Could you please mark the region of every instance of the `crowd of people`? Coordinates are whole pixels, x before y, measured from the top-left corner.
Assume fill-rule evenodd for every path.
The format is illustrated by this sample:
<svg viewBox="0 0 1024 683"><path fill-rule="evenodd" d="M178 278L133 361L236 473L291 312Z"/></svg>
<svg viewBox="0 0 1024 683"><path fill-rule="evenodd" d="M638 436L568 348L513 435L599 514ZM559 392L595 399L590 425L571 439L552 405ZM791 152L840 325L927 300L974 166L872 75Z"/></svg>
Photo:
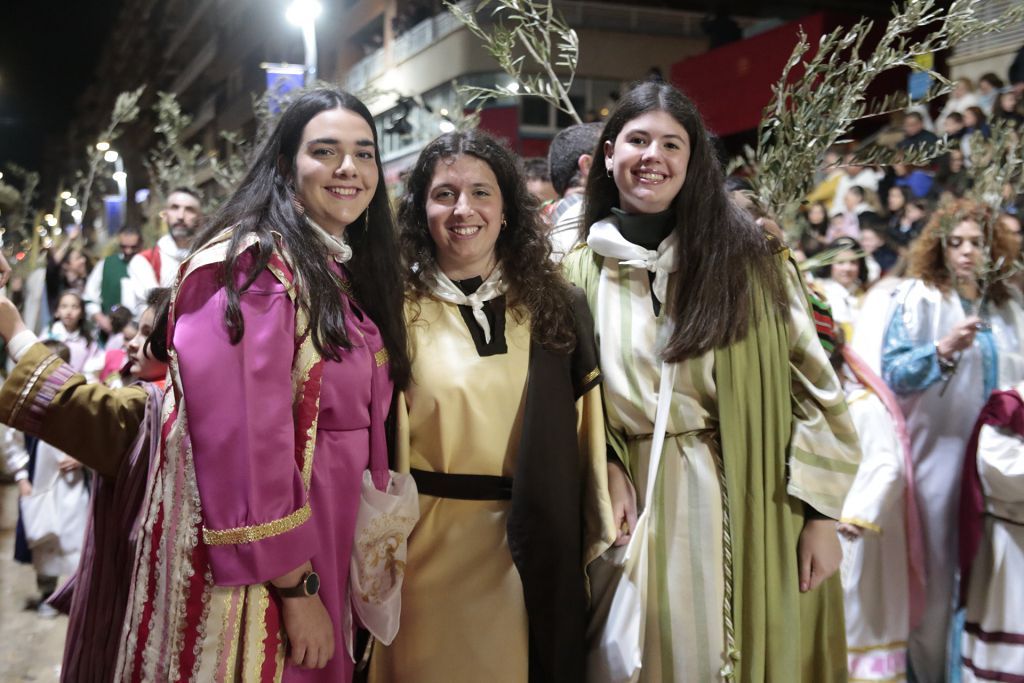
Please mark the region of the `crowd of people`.
<svg viewBox="0 0 1024 683"><path fill-rule="evenodd" d="M385 187L374 120L358 98L326 87L305 93L285 110L236 192L212 215L188 187L170 191L161 214L169 231L149 249L131 226L116 234L116 251L94 266L74 238L53 249L44 268L0 299L0 330L10 362L0 396L5 453L24 500L18 555L37 570L40 615L70 612L63 680L424 681L980 681L1024 678L1024 302L1019 285L1022 198L1007 193L998 209L972 195L969 141L928 167L855 165L852 150L829 150L793 241L737 178L726 179L712 137L691 100L665 82L645 82L624 93L605 122L571 126L554 137L546 163L526 162L482 130L446 133L423 148L394 211ZM936 124L917 110L903 118L903 148L986 127L986 117L1019 117L1017 92L986 76L977 92L963 79ZM403 474L416 483L418 518L367 517L367 502L398 495ZM624 616L618 599L627 576L642 599ZM641 636L606 644L626 616ZM389 579L366 581L368 553ZM624 551L643 565L631 574L622 561Z"/></svg>

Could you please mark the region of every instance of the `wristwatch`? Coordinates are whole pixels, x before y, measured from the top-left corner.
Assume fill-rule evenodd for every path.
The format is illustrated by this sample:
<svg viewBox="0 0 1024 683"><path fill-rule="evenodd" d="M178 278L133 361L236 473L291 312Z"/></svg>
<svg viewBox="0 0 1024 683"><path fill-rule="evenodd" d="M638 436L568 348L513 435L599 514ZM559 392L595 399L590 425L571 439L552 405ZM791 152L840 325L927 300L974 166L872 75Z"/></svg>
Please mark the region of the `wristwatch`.
<svg viewBox="0 0 1024 683"><path fill-rule="evenodd" d="M320 580L317 573L311 571L304 574L297 586L285 588L276 587L279 596L287 598L308 597L317 595L320 585Z"/></svg>

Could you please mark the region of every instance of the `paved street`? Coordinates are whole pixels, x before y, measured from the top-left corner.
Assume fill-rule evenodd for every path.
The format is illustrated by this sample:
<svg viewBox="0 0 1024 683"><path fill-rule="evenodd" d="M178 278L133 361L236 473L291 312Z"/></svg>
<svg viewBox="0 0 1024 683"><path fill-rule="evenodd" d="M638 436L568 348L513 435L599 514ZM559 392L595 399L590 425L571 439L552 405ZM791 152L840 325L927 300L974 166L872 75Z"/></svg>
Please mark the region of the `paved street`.
<svg viewBox="0 0 1024 683"><path fill-rule="evenodd" d="M50 682L58 680L67 620L63 615L53 619L42 619L33 612L22 610L24 601L35 592L34 574L31 567L15 563L12 558L17 511L17 488L10 484L0 484L0 645L0 681L7 683L26 681Z"/></svg>

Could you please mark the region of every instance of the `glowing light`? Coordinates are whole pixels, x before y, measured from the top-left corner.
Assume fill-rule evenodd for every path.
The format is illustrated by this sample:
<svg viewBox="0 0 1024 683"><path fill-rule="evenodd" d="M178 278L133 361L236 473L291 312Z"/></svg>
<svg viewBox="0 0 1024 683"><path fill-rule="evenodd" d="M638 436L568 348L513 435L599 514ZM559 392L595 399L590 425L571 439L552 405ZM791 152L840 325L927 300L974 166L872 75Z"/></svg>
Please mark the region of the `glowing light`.
<svg viewBox="0 0 1024 683"><path fill-rule="evenodd" d="M506 86L506 88L509 92L514 94L519 92L520 88L520 84L516 81L512 81L511 83Z"/></svg>
<svg viewBox="0 0 1024 683"><path fill-rule="evenodd" d="M83 216L83 212L79 209L74 209L71 213L73 218L77 223L81 222ZM55 229L54 232L56 234L60 234L56 231L59 229Z"/></svg>
<svg viewBox="0 0 1024 683"><path fill-rule="evenodd" d="M442 133L450 133L456 130L455 124L448 120L443 120L439 123L439 127Z"/></svg>
<svg viewBox="0 0 1024 683"><path fill-rule="evenodd" d="M440 108L439 112L441 116L448 116L449 114L449 110L445 108Z"/></svg>
<svg viewBox="0 0 1024 683"><path fill-rule="evenodd" d="M96 143L96 148L98 151L105 152L110 149L110 143L105 141L101 141Z"/></svg>
<svg viewBox="0 0 1024 683"><path fill-rule="evenodd" d="M61 200L66 200L70 198L72 194L68 191L63 191L60 195Z"/></svg>
<svg viewBox="0 0 1024 683"><path fill-rule="evenodd" d="M77 205L77 199L69 196L65 200L65 204L68 206L73 207Z"/></svg>
<svg viewBox="0 0 1024 683"><path fill-rule="evenodd" d="M110 163L116 162L118 158L118 153L113 150L109 150L104 153L104 160Z"/></svg>
<svg viewBox="0 0 1024 683"><path fill-rule="evenodd" d="M44 216L44 220L50 227L57 225L58 221L56 217L52 214L47 214Z"/></svg>
<svg viewBox="0 0 1024 683"><path fill-rule="evenodd" d="M321 3L314 0L296 0L286 9L286 17L289 22L299 27L313 23L320 16L322 9Z"/></svg>
<svg viewBox="0 0 1024 683"><path fill-rule="evenodd" d="M112 178L117 182L122 182L126 181L127 176L126 172L122 171L117 171L112 174Z"/></svg>

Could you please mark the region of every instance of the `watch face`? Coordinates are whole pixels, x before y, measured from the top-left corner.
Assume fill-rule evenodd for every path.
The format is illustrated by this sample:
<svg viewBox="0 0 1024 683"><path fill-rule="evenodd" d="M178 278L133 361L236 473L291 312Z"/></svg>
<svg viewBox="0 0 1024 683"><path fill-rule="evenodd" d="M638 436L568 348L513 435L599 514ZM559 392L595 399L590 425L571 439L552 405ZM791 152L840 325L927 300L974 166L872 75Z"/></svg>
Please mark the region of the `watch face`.
<svg viewBox="0 0 1024 683"><path fill-rule="evenodd" d="M320 585L319 577L315 572L311 572L305 579L305 591L308 596L317 595Z"/></svg>

